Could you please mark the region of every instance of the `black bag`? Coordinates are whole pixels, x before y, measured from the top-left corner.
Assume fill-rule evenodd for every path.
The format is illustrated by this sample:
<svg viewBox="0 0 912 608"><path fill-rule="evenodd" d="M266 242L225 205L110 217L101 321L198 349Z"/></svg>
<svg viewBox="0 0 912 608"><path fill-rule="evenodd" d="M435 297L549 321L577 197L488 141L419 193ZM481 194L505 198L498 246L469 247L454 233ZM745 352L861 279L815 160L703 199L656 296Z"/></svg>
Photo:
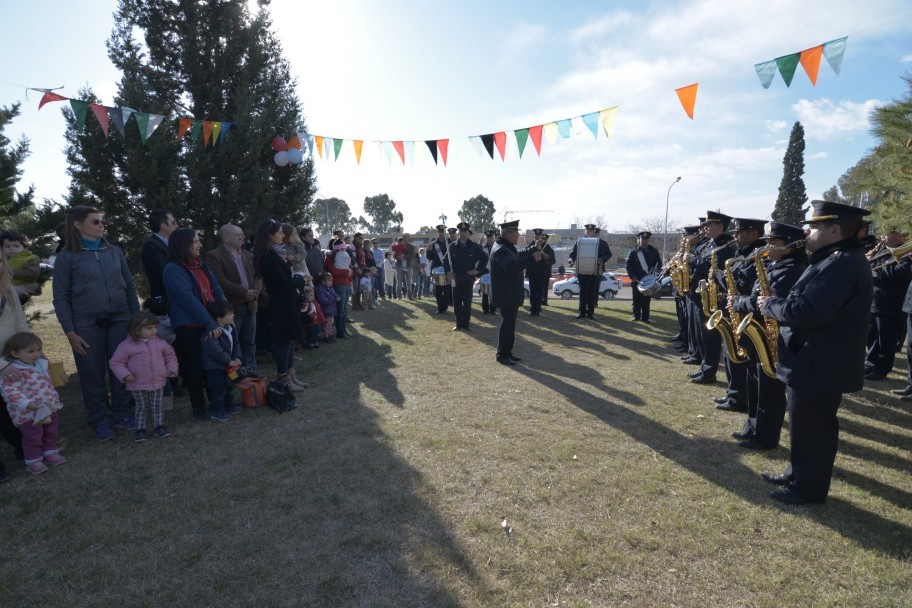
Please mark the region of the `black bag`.
<svg viewBox="0 0 912 608"><path fill-rule="evenodd" d="M281 413L293 410L297 407L294 395L290 387L286 384L278 380L274 380L268 383L266 394L266 404Z"/></svg>

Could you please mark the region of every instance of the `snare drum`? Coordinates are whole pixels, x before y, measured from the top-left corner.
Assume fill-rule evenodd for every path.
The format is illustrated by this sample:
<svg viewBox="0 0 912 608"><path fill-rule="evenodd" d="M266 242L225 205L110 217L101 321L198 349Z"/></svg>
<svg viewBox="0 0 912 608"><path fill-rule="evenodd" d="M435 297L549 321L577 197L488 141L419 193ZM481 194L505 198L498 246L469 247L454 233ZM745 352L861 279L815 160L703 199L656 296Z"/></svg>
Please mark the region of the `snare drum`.
<svg viewBox="0 0 912 608"><path fill-rule="evenodd" d="M444 267L443 266L439 266L432 269L432 273L434 276L435 284L438 286L446 286L448 283Z"/></svg>
<svg viewBox="0 0 912 608"><path fill-rule="evenodd" d="M651 297L661 290L662 285L656 278L655 274L649 274L639 281L637 285L638 290L646 297Z"/></svg>
<svg viewBox="0 0 912 608"><path fill-rule="evenodd" d="M488 274L482 275L479 280L480 286L480 290L482 295L490 293L489 292L491 280L491 276L488 272Z"/></svg>
<svg viewBox="0 0 912 608"><path fill-rule="evenodd" d="M577 274L582 275L598 275L598 257L599 243L600 239L596 237L583 237L578 240L577 249L577 254L575 262Z"/></svg>

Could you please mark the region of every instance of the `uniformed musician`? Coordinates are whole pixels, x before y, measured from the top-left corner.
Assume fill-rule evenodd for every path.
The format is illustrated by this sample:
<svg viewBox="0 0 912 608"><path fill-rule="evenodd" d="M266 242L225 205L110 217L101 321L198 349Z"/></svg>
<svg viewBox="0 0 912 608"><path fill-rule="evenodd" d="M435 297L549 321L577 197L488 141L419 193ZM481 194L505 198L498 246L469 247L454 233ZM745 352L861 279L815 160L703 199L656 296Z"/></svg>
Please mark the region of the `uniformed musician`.
<svg viewBox="0 0 912 608"><path fill-rule="evenodd" d="M580 293L579 313L576 318L580 319L585 318L594 319L594 310L598 295L598 291L601 280L601 273L605 263L612 257L612 253L607 243L599 238L596 256L597 274L593 275L580 274L577 269L578 284ZM598 230L595 224L585 224L585 238L595 238ZM567 263L571 266L575 266L578 253L579 243L577 242L569 255Z"/></svg>
<svg viewBox="0 0 912 608"><path fill-rule="evenodd" d="M815 200L807 234L806 248L809 253L808 267L786 297L758 297L758 306L762 314L770 316L780 323L777 377L786 384L791 442L790 467L782 474L765 473L761 476L767 481L786 486L771 493L772 498L788 503L822 502L828 494L838 443L839 428L837 413L843 393L861 390L863 386L865 347L873 293L871 269L862 244L857 235L867 210L842 204Z"/></svg>
<svg viewBox="0 0 912 608"><path fill-rule="evenodd" d="M546 295L550 277L550 270L554 260L554 251L547 243L547 236L541 228L533 228L534 241L524 248L523 252L539 251L543 253L540 260L529 266L526 270L526 276L529 282L530 316L540 316L542 303Z"/></svg>
<svg viewBox="0 0 912 608"><path fill-rule="evenodd" d="M688 295L673 288L677 315L679 326L678 333L668 339L679 344L674 348L683 354L681 359L695 357L696 350L690 330ZM685 248L674 255L670 263L674 263L680 267L686 266L689 274L690 265L684 258L685 252L694 251L705 241L699 225L683 226L682 237L685 241ZM694 289L696 285L687 285L688 294Z"/></svg>
<svg viewBox="0 0 912 608"><path fill-rule="evenodd" d="M912 258L906 258L894 263L886 250L884 255L872 261L873 291L872 314L868 342L865 380L870 381L883 380L892 370L895 360L896 351L905 320L905 316L901 309L906 291L912 277ZM907 234L901 229L892 229L884 235L883 242L885 247L893 248L901 246L906 242Z"/></svg>
<svg viewBox="0 0 912 608"><path fill-rule="evenodd" d="M631 288L633 301L632 306L632 316L631 321L639 321L649 324L651 297L641 293L638 287L641 280L651 274L656 278L662 266L660 254L656 248L650 244L652 233L648 231L642 231L637 234L636 247L631 250L626 261L626 270L631 282Z"/></svg>
<svg viewBox="0 0 912 608"><path fill-rule="evenodd" d="M441 224L436 226L437 238L429 244L426 250L426 254L431 264L431 277L434 281L434 289L437 306L436 314L445 314L449 306L453 301L452 288L448 277L451 271L448 250L448 243L446 237L446 226ZM443 276L446 280L443 286L437 279L441 271L436 269L443 269Z"/></svg>
<svg viewBox="0 0 912 608"><path fill-rule="evenodd" d="M481 305L483 314L496 314L496 306L493 301L490 286L490 257L492 248L495 242L496 234L494 230L486 230L484 234L486 238L485 244L482 247L489 258L485 274L488 274L488 284L481 287Z"/></svg>
<svg viewBox="0 0 912 608"><path fill-rule="evenodd" d="M476 279L485 272L488 260L488 256L480 245L471 239L470 224L461 221L457 226L458 234L457 239L449 245L449 249L451 272L449 276L455 283L453 290L453 303L455 318L455 324L451 331L470 331L469 323L471 316L472 290Z"/></svg>

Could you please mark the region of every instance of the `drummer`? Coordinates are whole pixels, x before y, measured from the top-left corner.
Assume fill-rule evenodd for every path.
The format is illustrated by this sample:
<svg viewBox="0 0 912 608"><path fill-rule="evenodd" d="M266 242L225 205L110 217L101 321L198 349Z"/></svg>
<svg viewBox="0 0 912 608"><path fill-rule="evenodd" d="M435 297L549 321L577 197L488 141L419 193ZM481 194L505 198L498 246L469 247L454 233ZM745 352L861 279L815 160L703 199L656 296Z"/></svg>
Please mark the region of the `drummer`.
<svg viewBox="0 0 912 608"><path fill-rule="evenodd" d="M630 320L634 322L639 322L649 323L651 296L640 291L640 287L651 287L662 266L661 257L657 249L650 244L652 233L648 231L642 231L636 234L636 247L631 250L626 261L626 270L631 282L631 287L633 299L632 308L633 315ZM640 283L649 276L651 283L647 285Z"/></svg>
<svg viewBox="0 0 912 608"><path fill-rule="evenodd" d="M436 314L441 315L446 313L449 306L453 301L452 287L448 278L451 269L449 260L448 249L449 243L446 237L447 227L442 224L436 226L437 236L435 240L430 243L426 249L426 254L431 266L431 276L433 280L437 307Z"/></svg>
<svg viewBox="0 0 912 608"><path fill-rule="evenodd" d="M580 252L580 241L575 244L569 256L569 265L576 266L580 295L579 313L576 318L580 319L585 318L594 319L594 310L600 283L600 275L605 263L612 257L612 253L607 243L599 238L595 244L595 248L592 252L592 258L585 263L594 262L595 268L580 268L577 263ZM598 230L596 224L585 224L585 238L590 239L595 238Z"/></svg>

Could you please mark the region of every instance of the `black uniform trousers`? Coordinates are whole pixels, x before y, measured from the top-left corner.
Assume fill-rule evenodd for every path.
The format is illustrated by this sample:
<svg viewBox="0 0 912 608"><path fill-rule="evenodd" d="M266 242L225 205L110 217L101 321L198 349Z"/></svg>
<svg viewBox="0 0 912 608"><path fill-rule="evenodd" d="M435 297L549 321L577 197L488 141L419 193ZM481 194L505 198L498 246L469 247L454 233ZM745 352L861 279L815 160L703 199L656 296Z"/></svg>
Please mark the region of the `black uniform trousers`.
<svg viewBox="0 0 912 608"><path fill-rule="evenodd" d="M906 327L906 349L908 365L908 385L912 388L912 314L907 314Z"/></svg>
<svg viewBox="0 0 912 608"><path fill-rule="evenodd" d="M530 301L530 312L533 314L540 314L542 303L546 293L547 279L530 277L528 280L529 281Z"/></svg>
<svg viewBox="0 0 912 608"><path fill-rule="evenodd" d="M593 315L597 296L597 291L600 277L597 275L579 275L578 281L580 292L579 312L584 315Z"/></svg>
<svg viewBox="0 0 912 608"><path fill-rule="evenodd" d="M486 286L482 285L482 292L481 305L482 309L485 314L496 314L496 306L493 300L492 294L490 292L490 285Z"/></svg>
<svg viewBox="0 0 912 608"><path fill-rule="evenodd" d="M701 322L703 318L700 301L688 296L687 301L689 332L688 336L689 342L689 354L694 357L703 360L705 352L705 347L703 341L704 332Z"/></svg>
<svg viewBox="0 0 912 608"><path fill-rule="evenodd" d="M471 315L472 292L473 282L461 281L457 281L455 285L452 289L453 295L453 303L456 326L463 328L468 328Z"/></svg>
<svg viewBox="0 0 912 608"><path fill-rule="evenodd" d="M869 334L867 357L866 356L867 365L872 366L875 372L884 375L888 374L892 369L895 361L896 347L900 335L903 322L903 316L883 315L875 313L871 315L872 330Z"/></svg>
<svg viewBox="0 0 912 608"><path fill-rule="evenodd" d="M743 363L733 363L726 352L724 354L724 368L727 376L728 382L727 392L726 396L733 405L739 408L749 408L750 395L757 392L757 388L755 382L755 377L753 385L749 370L752 366L750 361ZM742 340L742 345L749 354L752 350L752 346L746 343L750 342L746 338Z"/></svg>
<svg viewBox="0 0 912 608"><path fill-rule="evenodd" d="M505 309L501 306L500 313L502 319L498 334L498 341L496 353L496 357L498 360L512 356L512 353L515 341L515 331L518 309Z"/></svg>
<svg viewBox="0 0 912 608"><path fill-rule="evenodd" d="M678 334L680 335L684 342L688 342L689 338L689 331L687 319L687 311L686 298L676 294L675 301L676 313L679 325L679 329Z"/></svg>
<svg viewBox="0 0 912 608"><path fill-rule="evenodd" d="M749 418L753 419L752 426L756 440L765 445L774 446L779 443L787 405L785 385L777 379L769 377L763 370L759 360L753 359L748 362L748 373L756 378L755 382L757 389L756 395L751 395L748 403L749 411Z"/></svg>
<svg viewBox="0 0 912 608"><path fill-rule="evenodd" d="M721 335L717 329L707 329L705 325L706 320L703 316L701 310L699 325L702 333L703 351L703 357L700 369L703 375L713 378L717 375L718 369L722 355L722 340Z"/></svg>
<svg viewBox="0 0 912 608"><path fill-rule="evenodd" d="M636 284L631 285L632 293L632 307L633 317L638 320L649 321L650 311L650 307L652 298L646 296L641 293Z"/></svg>
<svg viewBox="0 0 912 608"><path fill-rule="evenodd" d="M786 392L788 403L791 444L790 458L793 480L790 487L799 495L809 500L822 500L828 495L838 445L839 427L837 413L842 397L842 392L820 391L787 386Z"/></svg>
<svg viewBox="0 0 912 608"><path fill-rule="evenodd" d="M446 285L440 285L435 283L434 288L437 305L437 310L441 313L445 312L453 301L452 287L448 281Z"/></svg>

